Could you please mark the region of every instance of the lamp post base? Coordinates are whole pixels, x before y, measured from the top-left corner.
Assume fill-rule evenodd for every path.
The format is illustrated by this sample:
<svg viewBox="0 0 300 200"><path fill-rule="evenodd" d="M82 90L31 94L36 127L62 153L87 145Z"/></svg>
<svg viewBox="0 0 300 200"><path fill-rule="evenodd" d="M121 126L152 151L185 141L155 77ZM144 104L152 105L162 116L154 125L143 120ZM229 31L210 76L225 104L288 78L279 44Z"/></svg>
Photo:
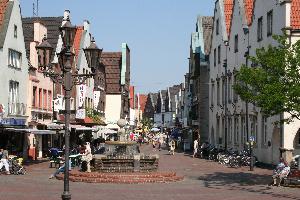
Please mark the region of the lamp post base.
<svg viewBox="0 0 300 200"><path fill-rule="evenodd" d="M62 197L62 200L71 200L71 194L68 192L64 191L61 197Z"/></svg>

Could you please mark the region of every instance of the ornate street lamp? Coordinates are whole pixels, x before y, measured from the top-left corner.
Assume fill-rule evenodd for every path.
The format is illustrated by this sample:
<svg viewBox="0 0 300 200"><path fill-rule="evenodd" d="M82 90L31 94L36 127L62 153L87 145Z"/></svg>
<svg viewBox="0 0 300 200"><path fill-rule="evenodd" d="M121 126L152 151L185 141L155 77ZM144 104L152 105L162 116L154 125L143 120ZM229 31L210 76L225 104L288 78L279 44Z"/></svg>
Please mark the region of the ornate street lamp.
<svg viewBox="0 0 300 200"><path fill-rule="evenodd" d="M60 28L61 35L63 42L63 48L58 55L59 61L60 71L58 72L53 69L53 66L50 62L50 60L53 48L51 46L47 41L47 39L45 36L41 44L36 47L38 53L39 59L39 70L43 72L44 76L50 77L53 82L56 83L62 84L65 91L65 157L65 161L64 184L64 191L62 195L62 200L67 200L71 199L71 195L69 189L69 150L70 128L69 130L70 122L70 105L71 91L73 86L76 85L84 84L86 79L94 77L95 73L94 73L101 56L102 50L97 47L95 43L94 39L92 39L90 46L84 50L88 64L88 67L91 68L92 74L78 74L78 70L72 73L72 66L74 55L71 51L72 46L76 31L76 27L71 24L69 17L63 21L63 24Z"/></svg>

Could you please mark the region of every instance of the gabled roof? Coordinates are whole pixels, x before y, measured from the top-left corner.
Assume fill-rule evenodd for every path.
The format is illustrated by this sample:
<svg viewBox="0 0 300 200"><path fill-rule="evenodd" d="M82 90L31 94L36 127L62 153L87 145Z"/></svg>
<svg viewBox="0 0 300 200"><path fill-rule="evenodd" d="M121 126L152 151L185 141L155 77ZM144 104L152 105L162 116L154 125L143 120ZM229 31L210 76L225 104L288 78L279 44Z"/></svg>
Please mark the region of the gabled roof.
<svg viewBox="0 0 300 200"><path fill-rule="evenodd" d="M149 96L150 94L151 101L154 108L155 108L157 102L158 94L159 93L150 93Z"/></svg>
<svg viewBox="0 0 300 200"><path fill-rule="evenodd" d="M4 21L4 16L6 12L6 10L8 6L9 0L0 0L0 27L3 25Z"/></svg>
<svg viewBox="0 0 300 200"><path fill-rule="evenodd" d="M14 3L13 1L5 0L0 0L0 48L2 48L4 44L5 39L11 15Z"/></svg>
<svg viewBox="0 0 300 200"><path fill-rule="evenodd" d="M139 97L140 110L144 113L147 100L147 95L143 94L140 94Z"/></svg>
<svg viewBox="0 0 300 200"><path fill-rule="evenodd" d="M75 34L73 46L75 54L76 64L78 61L78 59L81 47L81 42L83 30L83 26L79 26L77 27L76 28L76 32Z"/></svg>
<svg viewBox="0 0 300 200"><path fill-rule="evenodd" d="M292 0L290 16L291 20L290 25L291 23L291 28L294 29L300 29L300 0Z"/></svg>
<svg viewBox="0 0 300 200"><path fill-rule="evenodd" d="M57 47L57 45L60 33L59 28L61 25L63 18L62 16L58 17L32 17L22 18L23 28L23 30L25 45L27 57L31 56L30 55L30 42L33 42L34 38L34 22L36 21L40 21L47 29L47 40L55 50ZM53 51L53 56L55 52L56 51Z"/></svg>
<svg viewBox="0 0 300 200"><path fill-rule="evenodd" d="M234 0L224 0L224 9L225 21L227 34L230 35L230 31L232 18L233 10Z"/></svg>
<svg viewBox="0 0 300 200"><path fill-rule="evenodd" d="M252 24L253 9L254 7L254 0L242 0L244 1L245 11L245 15L247 22L247 24L248 26Z"/></svg>
<svg viewBox="0 0 300 200"><path fill-rule="evenodd" d="M106 75L106 94L120 94L121 92L121 82L120 84L121 78L121 74L122 56L122 52L103 52L101 55L101 61L105 67Z"/></svg>
<svg viewBox="0 0 300 200"><path fill-rule="evenodd" d="M212 33L213 21L213 17L209 16L206 16L202 17L203 36L204 44L204 51L205 55L209 55L211 46Z"/></svg>
<svg viewBox="0 0 300 200"><path fill-rule="evenodd" d="M167 94L167 90L162 90L160 91L161 95L162 103L164 99L165 101Z"/></svg>
<svg viewBox="0 0 300 200"><path fill-rule="evenodd" d="M129 86L129 92L130 104L130 108L133 109L134 109L134 101L135 103L134 99L134 95L135 97L134 93L135 91L134 90L134 86Z"/></svg>

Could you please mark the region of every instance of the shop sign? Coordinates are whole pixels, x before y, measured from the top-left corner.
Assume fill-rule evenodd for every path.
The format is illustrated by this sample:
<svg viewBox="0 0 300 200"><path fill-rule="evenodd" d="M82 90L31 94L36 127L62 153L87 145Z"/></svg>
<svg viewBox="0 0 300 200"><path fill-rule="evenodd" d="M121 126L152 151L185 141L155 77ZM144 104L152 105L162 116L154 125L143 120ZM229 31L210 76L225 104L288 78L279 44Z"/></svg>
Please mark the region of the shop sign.
<svg viewBox="0 0 300 200"><path fill-rule="evenodd" d="M3 118L1 119L0 120L0 124L3 125L25 125L26 120L25 119L21 119L7 118Z"/></svg>
<svg viewBox="0 0 300 200"><path fill-rule="evenodd" d="M76 119L85 119L85 109L79 109L77 110L76 111Z"/></svg>
<svg viewBox="0 0 300 200"><path fill-rule="evenodd" d="M80 85L79 86L79 93L78 91L79 105L78 105L80 109L81 106L82 108L85 100L86 92L86 85L84 84Z"/></svg>
<svg viewBox="0 0 300 200"><path fill-rule="evenodd" d="M53 99L54 111L57 112L58 112L63 109L63 97L57 97L54 101Z"/></svg>
<svg viewBox="0 0 300 200"><path fill-rule="evenodd" d="M100 91L95 91L93 92L94 100L94 109L97 110L98 105L100 98Z"/></svg>

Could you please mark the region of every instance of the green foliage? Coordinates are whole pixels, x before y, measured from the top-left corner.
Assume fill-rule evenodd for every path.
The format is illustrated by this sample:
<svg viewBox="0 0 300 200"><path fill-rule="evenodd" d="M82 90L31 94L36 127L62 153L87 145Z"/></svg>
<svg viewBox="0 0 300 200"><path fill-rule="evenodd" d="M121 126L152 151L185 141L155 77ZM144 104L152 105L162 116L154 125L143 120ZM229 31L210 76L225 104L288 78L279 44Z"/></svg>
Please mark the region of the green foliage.
<svg viewBox="0 0 300 200"><path fill-rule="evenodd" d="M276 46L270 46L256 50L256 57L248 57L254 67L248 67L243 65L237 75L237 82L234 86L234 90L240 96L242 100L254 103L261 108L263 113L268 116L276 115L287 111L291 116L283 121L289 122L296 118L300 120L300 74L299 76L300 68L300 40L293 44L289 44L288 36L284 35L282 36L274 36L274 38L280 44Z"/></svg>
<svg viewBox="0 0 300 200"><path fill-rule="evenodd" d="M100 113L97 111L90 108L87 108L86 111L86 116L87 116L93 119L93 122L98 124L102 124L103 122L103 121L100 116Z"/></svg>
<svg viewBox="0 0 300 200"><path fill-rule="evenodd" d="M147 127L149 130L153 128L153 122L150 118L146 117L143 117L142 121L141 119L142 127L143 130Z"/></svg>

